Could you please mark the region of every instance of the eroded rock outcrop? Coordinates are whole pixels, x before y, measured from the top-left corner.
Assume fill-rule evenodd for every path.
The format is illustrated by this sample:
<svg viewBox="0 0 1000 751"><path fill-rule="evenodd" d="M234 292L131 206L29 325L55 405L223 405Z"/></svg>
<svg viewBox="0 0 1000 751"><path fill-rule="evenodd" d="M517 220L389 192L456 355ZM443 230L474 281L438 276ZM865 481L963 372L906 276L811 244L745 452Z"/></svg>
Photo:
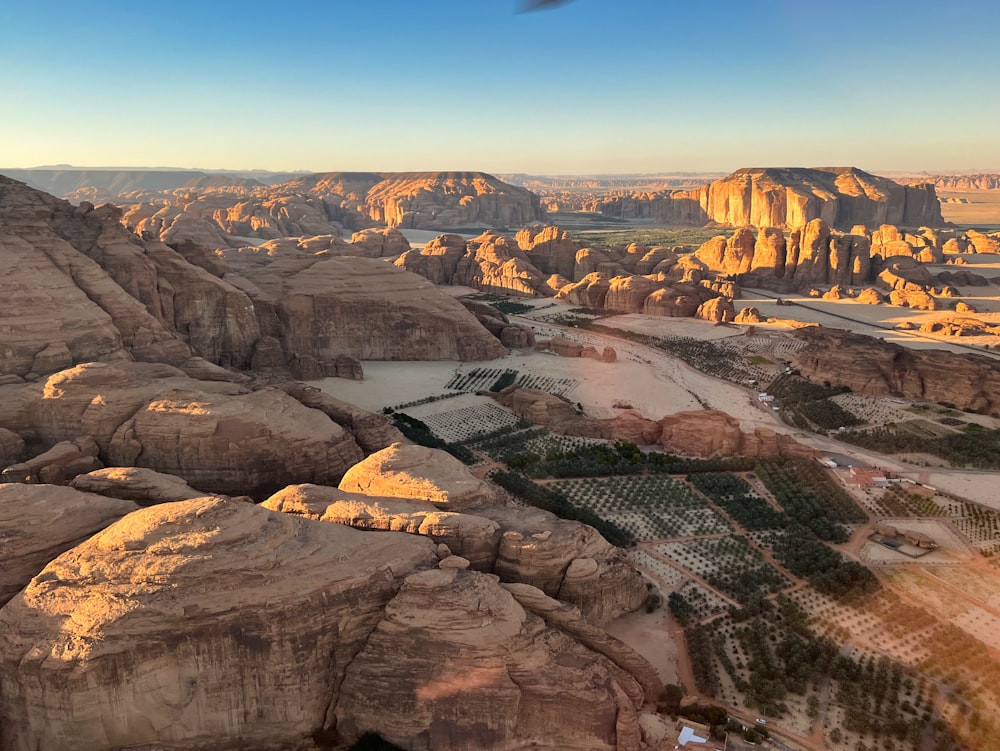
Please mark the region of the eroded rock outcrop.
<svg viewBox="0 0 1000 751"><path fill-rule="evenodd" d="M468 560L474 569L491 573L495 566L501 533L500 524L474 514L442 510L427 501L362 494L325 486L305 484L288 486L271 496L262 504L265 508L321 521L331 522L366 530L395 531L426 536L438 544L446 544L451 552Z"/></svg>
<svg viewBox="0 0 1000 751"><path fill-rule="evenodd" d="M645 700L641 685L631 675L604 656L588 650L526 610L492 578L479 572L442 569L410 575L355 661L348 667L335 713L339 732L349 741L376 727L385 739L408 748L422 747L450 751L496 750L516 747L618 749L620 736L637 727L637 710Z"/></svg>
<svg viewBox="0 0 1000 751"><path fill-rule="evenodd" d="M986 356L931 350L913 350L879 339L836 329L806 328L795 331L794 335L807 345L790 356L791 362L810 380L846 386L857 392L875 395L893 395L954 404L960 408L1000 416L1000 362Z"/></svg>
<svg viewBox="0 0 1000 751"><path fill-rule="evenodd" d="M339 489L371 495L424 500L446 510L461 510L473 505L490 502L496 499L496 493L490 485L474 477L459 460L444 452L412 444L395 444L371 455L348 470L339 484Z"/></svg>
<svg viewBox="0 0 1000 751"><path fill-rule="evenodd" d="M658 444L670 451L685 455L702 457L751 456L761 457L798 456L812 456L812 450L789 437L764 428L758 428L752 433L744 433L736 419L719 410L702 410L676 413L657 420L648 419L631 410L625 410L614 417L605 419L591 418L579 414L568 400L539 390L523 388L515 385L503 389L495 398L520 416L561 434L626 441L640 445Z"/></svg>
<svg viewBox="0 0 1000 751"><path fill-rule="evenodd" d="M505 582L532 584L578 608L591 623L602 624L639 608L648 594L640 577L620 552L591 527L577 522L564 520L539 509L476 506L457 513L439 509L427 501L375 496L316 485L294 485L277 492L262 505L269 509L367 530L398 531L427 536L476 570L496 574Z"/></svg>
<svg viewBox="0 0 1000 751"><path fill-rule="evenodd" d="M139 510L53 561L0 612L0 711L5 749L55 748L82 751L152 744L177 748L198 746L271 748L292 746L329 727L328 709L341 695L341 676L363 645L405 575L436 560L429 539L390 533L372 536L338 525L316 523L241 503L218 499L198 499Z"/></svg>
<svg viewBox="0 0 1000 751"><path fill-rule="evenodd" d="M3 541L0 551L0 605L6 603L51 561L139 507L131 501L106 498L66 487L49 485L0 484L0 537Z"/></svg>
<svg viewBox="0 0 1000 751"><path fill-rule="evenodd" d="M238 495L268 493L295 481L335 482L363 455L351 433L320 411L309 408L276 388L253 391L232 383L194 380L168 365L125 363L88 363L54 375L42 383L0 389L6 393L0 411L0 419L16 431L49 445L87 435L96 445L106 465L139 466L176 475L202 490ZM96 467L79 470L87 473Z"/></svg>
<svg viewBox="0 0 1000 751"><path fill-rule="evenodd" d="M482 360L503 356L505 350L462 305L424 279L378 259L341 257L332 258L317 254L263 255L250 248L225 254L234 271L225 280L248 291L263 322L262 333L276 339L294 377L313 378L331 375L325 363L335 363L337 357L345 355L359 360L436 359Z"/></svg>
<svg viewBox="0 0 1000 751"><path fill-rule="evenodd" d="M182 478L141 467L109 467L84 474L77 474L69 484L77 490L113 498L126 499L143 506L193 499L209 495L188 485Z"/></svg>
<svg viewBox="0 0 1000 751"><path fill-rule="evenodd" d="M9 263L4 285L8 314L0 352L0 373L35 378L87 361L131 359L182 366L195 355L210 364L239 369L254 368L309 378L329 376L358 377L358 359L489 359L502 355L502 347L455 301L419 279L378 260L337 255L380 254L400 249L405 241L396 231L361 233L355 246L329 236L271 241L260 247L222 248L217 255L188 240L167 245L156 239L140 238L120 225L121 213L112 206L71 205L0 176L0 249Z"/></svg>
<svg viewBox="0 0 1000 751"><path fill-rule="evenodd" d="M935 190L931 184L901 185L887 178L872 175L856 168L744 168L701 188L685 191L667 191L597 202L591 209L615 216L625 216L623 210L627 205L631 216L650 216L666 222L703 225L710 221L735 226L797 228L817 218L845 231L858 224L873 228L883 224L894 224L912 227L945 225Z"/></svg>

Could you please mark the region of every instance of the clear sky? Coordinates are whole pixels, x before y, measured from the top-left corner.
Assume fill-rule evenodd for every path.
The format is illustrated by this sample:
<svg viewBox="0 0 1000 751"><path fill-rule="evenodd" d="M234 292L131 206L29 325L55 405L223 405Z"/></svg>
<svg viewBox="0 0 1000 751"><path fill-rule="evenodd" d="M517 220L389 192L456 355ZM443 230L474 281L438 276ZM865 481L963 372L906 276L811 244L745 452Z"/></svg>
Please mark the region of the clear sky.
<svg viewBox="0 0 1000 751"><path fill-rule="evenodd" d="M423 170L456 169L540 173L719 171L757 165L853 165L874 171L1000 169L1000 56L996 51L1000 1L980 0L575 0L554 9L519 14L521 0L343 0L104 2L10 0L0 5L0 168L52 164L332 170Z"/></svg>

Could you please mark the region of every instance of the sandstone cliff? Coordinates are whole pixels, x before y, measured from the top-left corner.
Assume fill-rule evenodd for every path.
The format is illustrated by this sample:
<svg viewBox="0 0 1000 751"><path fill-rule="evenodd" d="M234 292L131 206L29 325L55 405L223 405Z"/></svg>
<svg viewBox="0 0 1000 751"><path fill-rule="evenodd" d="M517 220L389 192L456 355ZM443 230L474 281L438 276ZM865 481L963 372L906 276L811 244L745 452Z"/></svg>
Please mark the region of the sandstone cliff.
<svg viewBox="0 0 1000 751"><path fill-rule="evenodd" d="M0 387L0 422L46 446L81 436L91 437L107 465L143 467L176 475L202 490L241 495L265 494L294 481L335 482L364 455L350 432L320 411L308 408L279 389L252 391L236 384L193 380L178 370L165 365L121 362L84 364L56 374L34 385Z"/></svg>
<svg viewBox="0 0 1000 751"><path fill-rule="evenodd" d="M875 395L893 395L955 404L959 408L1000 416L1000 362L984 356L933 350L913 350L879 339L840 330L815 327L800 329L793 334L807 345L790 356L794 365L810 380L848 386L854 391Z"/></svg>
<svg viewBox="0 0 1000 751"><path fill-rule="evenodd" d="M520 416L561 434L625 441L639 445L659 444L669 451L689 456L708 457L751 456L765 458L784 456L811 456L813 451L788 436L763 428L756 428L753 433L743 433L738 421L720 410L704 410L678 413L655 420L648 419L631 410L624 411L613 418L602 419L580 416L568 400L539 390L523 388L515 385L503 389L495 398Z"/></svg>
<svg viewBox="0 0 1000 751"><path fill-rule="evenodd" d="M215 247L236 247L245 238L271 239L290 236L342 234L345 229L362 230L377 226L430 229L474 227L520 227L543 218L538 196L524 188L511 185L483 172L360 173L320 173L296 177L280 184L232 186L188 185L151 192L125 193L113 196L106 191L99 194L124 209L126 224L140 234L170 242L192 240Z"/></svg>
<svg viewBox="0 0 1000 751"><path fill-rule="evenodd" d="M625 218L647 216L669 223L698 225L714 222L735 226L774 227L785 229L798 228L815 219L821 219L836 228L846 230L858 224L873 228L882 224L896 224L910 227L944 225L934 187L928 184L901 185L887 178L872 175L856 168L745 168L696 190L643 194L596 203L593 208L604 213Z"/></svg>
<svg viewBox="0 0 1000 751"><path fill-rule="evenodd" d="M489 359L503 354L503 348L461 305L418 278L371 259L330 257L297 244L263 249L232 249L218 256L188 242L172 248L158 241L140 239L121 226L114 208L75 207L0 176L0 248L9 264L3 283L10 321L0 335L0 373L32 378L91 360L132 359L184 366L194 354L222 367L269 369L304 377L358 374L354 359ZM398 243L400 238L390 235L360 237L359 252L372 253L372 243Z"/></svg>

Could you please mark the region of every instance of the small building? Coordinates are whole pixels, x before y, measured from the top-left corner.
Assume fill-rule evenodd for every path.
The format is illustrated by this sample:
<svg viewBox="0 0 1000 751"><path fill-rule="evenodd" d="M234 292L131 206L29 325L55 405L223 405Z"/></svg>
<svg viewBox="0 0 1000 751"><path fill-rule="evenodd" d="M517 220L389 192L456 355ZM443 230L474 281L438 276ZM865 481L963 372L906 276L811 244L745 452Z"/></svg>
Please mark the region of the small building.
<svg viewBox="0 0 1000 751"><path fill-rule="evenodd" d="M710 733L710 728L706 725L685 719L679 721L677 726L678 732L678 740L677 744L679 748L685 748L693 751L707 748L709 743Z"/></svg>
<svg viewBox="0 0 1000 751"><path fill-rule="evenodd" d="M851 479L851 483L861 488L868 488L872 487L883 488L889 487L889 481L882 471L875 469L863 467L850 467L849 472Z"/></svg>

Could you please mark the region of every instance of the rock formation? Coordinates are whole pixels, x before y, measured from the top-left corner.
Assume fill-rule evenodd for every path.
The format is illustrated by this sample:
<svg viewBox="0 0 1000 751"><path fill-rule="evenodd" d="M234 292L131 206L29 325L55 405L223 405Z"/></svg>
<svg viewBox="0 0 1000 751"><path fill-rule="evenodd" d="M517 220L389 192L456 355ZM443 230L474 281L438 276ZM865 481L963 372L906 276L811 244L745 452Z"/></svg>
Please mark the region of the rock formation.
<svg viewBox="0 0 1000 751"><path fill-rule="evenodd" d="M192 499L209 495L202 491L194 489L180 477L140 467L109 467L84 474L77 474L69 484L75 489L112 498L126 499L145 506Z"/></svg>
<svg viewBox="0 0 1000 751"><path fill-rule="evenodd" d="M519 227L542 218L538 197L530 191L504 183L485 173L470 172L385 174L384 179L370 189L364 199L366 212L371 219L391 227L422 228L451 228L484 225L506 227Z"/></svg>
<svg viewBox="0 0 1000 751"><path fill-rule="evenodd" d="M504 350L461 305L423 281L374 259L333 257L279 244L265 249L230 249L216 257L189 243L177 246L183 253L155 240L141 240L119 224L119 213L111 207L73 206L0 176L0 249L9 263L5 286L9 313L0 351L0 372L31 379L91 360L131 359L185 366L195 354L212 364L235 368L269 369L298 377L357 376L356 359L492 359Z"/></svg>
<svg viewBox="0 0 1000 751"><path fill-rule="evenodd" d="M5 749L52 748L79 751L153 744L170 747L289 747L328 727L327 709L340 697L341 675L364 643L404 576L434 560L432 542L415 536L391 534L372 536L337 525L319 524L228 500L198 499L139 510L53 561L0 612L0 711Z"/></svg>
<svg viewBox="0 0 1000 751"><path fill-rule="evenodd" d="M912 227L945 225L933 185L925 184L903 186L886 178L875 176L855 168L745 168L695 190L640 194L625 200L618 198L598 202L590 208L612 216L648 216L667 223L701 225L712 222L734 226L771 227L794 230L817 218L843 231L859 224L872 228L885 223Z"/></svg>
<svg viewBox="0 0 1000 751"><path fill-rule="evenodd" d="M367 730L404 746L446 749L583 748L599 750L638 749L638 709L659 697L654 671L642 658L567 607L525 583L506 590L493 576L462 569L464 559L452 555L440 561L433 542L418 535L364 532L219 498L197 498L138 510L52 561L0 611L0 718L5 749L55 748L82 751L120 747L307 748L311 740L349 744ZM98 497L99 504L127 504Z"/></svg>
<svg viewBox="0 0 1000 751"><path fill-rule="evenodd" d="M879 339L835 329L815 327L796 330L794 336L807 344L789 358L805 377L820 383L827 381L838 386L847 386L854 391L874 395L893 395L954 404L962 409L1000 416L1000 362L985 356L932 350L913 350Z"/></svg>
<svg viewBox="0 0 1000 751"><path fill-rule="evenodd" d="M327 364L344 355L360 360L456 359L463 360L485 360L502 356L505 350L462 305L419 276L402 271L381 260L352 257L326 257L321 254L261 254L251 248L225 252L225 259L233 268L224 280L249 292L261 325L262 343L270 336L279 346L276 351L295 377L314 378L330 374Z"/></svg>
<svg viewBox="0 0 1000 751"><path fill-rule="evenodd" d="M265 508L317 520L341 524L365 530L395 531L426 536L436 543L446 545L452 554L466 558L475 570L490 572L494 570L502 529L496 522L474 514L439 509L428 501L357 493L319 485L300 484L288 486L270 497L262 504Z"/></svg>
<svg viewBox="0 0 1000 751"><path fill-rule="evenodd" d="M0 420L21 435L29 435L42 444L50 445L84 436L93 441L107 465L138 466L174 474L202 490L238 495L267 493L294 481L336 482L363 454L351 433L321 411L308 408L279 389L270 388L253 392L232 383L192 380L177 369L164 365L122 362L85 364L56 374L37 384L1 387ZM78 471L91 472L93 466Z"/></svg>
<svg viewBox="0 0 1000 751"><path fill-rule="evenodd" d="M496 493L490 485L474 477L461 462L445 452L416 445L397 443L371 455L353 466L344 475L338 487L342 490L372 495L425 500L440 508L451 510L461 510L473 505L490 502L496 499Z"/></svg>
<svg viewBox="0 0 1000 751"><path fill-rule="evenodd" d="M585 648L561 632L547 627L542 619L526 611L495 579L477 572L442 569L410 574L357 658L348 667L336 709L337 727L347 741L358 737L365 729L378 727L383 738L409 748L420 747L449 751L494 750L522 747L621 749L620 737L637 729L638 715L646 697L637 679L604 656ZM572 705L572 720L564 710Z"/></svg>
<svg viewBox="0 0 1000 751"><path fill-rule="evenodd" d="M718 410L704 410L676 413L657 420L648 419L631 410L625 410L614 417L605 419L591 418L580 415L568 400L539 390L523 388L515 385L503 389L495 398L520 416L562 434L625 441L639 445L659 444L669 451L690 456L705 457L752 456L765 458L783 456L812 456L812 450L787 436L759 427L752 433L744 433L736 419Z"/></svg>
<svg viewBox="0 0 1000 751"><path fill-rule="evenodd" d="M53 559L138 508L134 502L107 498L60 486L8 483L0 485L0 537L3 541L0 551L0 605L6 603Z"/></svg>
<svg viewBox="0 0 1000 751"><path fill-rule="evenodd" d="M294 485L277 492L263 504L266 508L366 530L397 531L423 535L466 560L473 570L497 574L505 582L530 584L578 608L591 623L602 624L640 607L648 594L642 580L620 552L592 528L578 522L560 519L543 510L486 506L476 506L457 512L442 510L426 501L363 494L317 485Z"/></svg>

